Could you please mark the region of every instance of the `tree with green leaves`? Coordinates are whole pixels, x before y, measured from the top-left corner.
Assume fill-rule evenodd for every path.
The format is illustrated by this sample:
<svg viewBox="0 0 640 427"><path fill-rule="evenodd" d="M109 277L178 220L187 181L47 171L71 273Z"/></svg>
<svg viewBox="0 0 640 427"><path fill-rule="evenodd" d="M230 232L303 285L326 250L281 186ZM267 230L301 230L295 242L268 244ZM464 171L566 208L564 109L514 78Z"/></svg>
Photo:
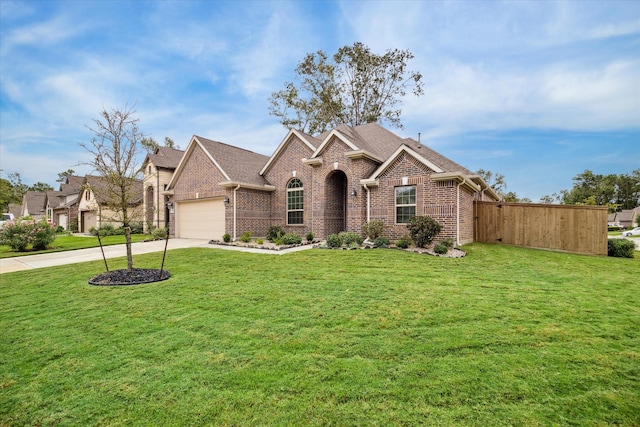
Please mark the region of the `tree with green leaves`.
<svg viewBox="0 0 640 427"><path fill-rule="evenodd" d="M159 147L159 143L152 137L144 137L141 141L141 145L150 153L155 153ZM178 149L174 141L170 137L165 137L164 142L164 147L174 148Z"/></svg>
<svg viewBox="0 0 640 427"><path fill-rule="evenodd" d="M139 196L136 192L136 182L140 173L139 154L140 144L144 136L138 126L139 119L134 117L135 111L126 105L122 110L112 109L111 111L103 110L100 114L100 119L93 119L93 126L87 126L94 136L89 142L83 142L79 144L92 155L92 160L86 163L94 169L102 179L102 185L91 190L97 193L110 209L115 212L125 231L126 250L128 271L132 271L133 265L131 242L132 202Z"/></svg>
<svg viewBox="0 0 640 427"><path fill-rule="evenodd" d="M504 175L500 173L494 173L490 171L482 169L480 169L475 172L480 177L501 196L505 196L506 184Z"/></svg>
<svg viewBox="0 0 640 427"><path fill-rule="evenodd" d="M409 50L390 49L381 55L374 53L362 43L357 42L350 46L343 46L331 58L323 51L307 54L294 70L299 83L285 82L285 89L272 93L270 100L269 114L279 118L284 127L292 128L314 135L342 124L353 126L375 122L386 122L395 127L402 128L400 103L409 90L417 97L423 94L422 74L407 70L407 63L415 57Z"/></svg>
<svg viewBox="0 0 640 427"><path fill-rule="evenodd" d="M619 209L632 209L640 205L640 169L636 169L630 174L612 174L606 175L593 173L591 170L586 170L573 178L574 186L569 190L563 190L560 197L563 204L577 204L609 206L612 210Z"/></svg>
<svg viewBox="0 0 640 427"><path fill-rule="evenodd" d="M40 192L51 191L55 189L50 185L46 183L40 182L36 182L36 183L30 186L29 186L28 190L31 191L36 191Z"/></svg>
<svg viewBox="0 0 640 427"><path fill-rule="evenodd" d="M3 190L0 194L1 194L3 205L6 209L10 203L22 204L23 195L29 190L29 186L23 183L20 173L16 172L8 174L6 181L2 186Z"/></svg>
<svg viewBox="0 0 640 427"><path fill-rule="evenodd" d="M69 177L74 175L75 171L71 169L67 169L69 170L59 173L58 174L58 178L56 181L56 182L61 183L65 183Z"/></svg>

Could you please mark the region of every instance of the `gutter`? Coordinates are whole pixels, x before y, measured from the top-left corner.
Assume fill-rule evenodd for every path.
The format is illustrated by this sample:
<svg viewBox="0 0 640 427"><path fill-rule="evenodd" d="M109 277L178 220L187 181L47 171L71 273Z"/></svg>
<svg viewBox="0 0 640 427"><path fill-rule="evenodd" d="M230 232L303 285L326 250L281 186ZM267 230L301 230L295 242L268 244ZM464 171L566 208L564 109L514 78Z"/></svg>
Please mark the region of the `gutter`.
<svg viewBox="0 0 640 427"><path fill-rule="evenodd" d="M364 188L367 192L367 222L371 221L370 220L370 189L368 186L368 184L364 183L366 184L362 184Z"/></svg>
<svg viewBox="0 0 640 427"><path fill-rule="evenodd" d="M456 214L456 242L459 247L460 245L460 187L465 184L467 178L463 177L462 176L462 180L457 186L457 193Z"/></svg>
<svg viewBox="0 0 640 427"><path fill-rule="evenodd" d="M237 202L236 204L237 196L237 190L240 189L241 185L239 183L235 189L234 188L233 199L233 241L235 242L237 239Z"/></svg>
<svg viewBox="0 0 640 427"><path fill-rule="evenodd" d="M159 176L159 170L156 166L156 179L157 183L156 188L156 218L157 222L156 227L159 228L160 226L160 197Z"/></svg>

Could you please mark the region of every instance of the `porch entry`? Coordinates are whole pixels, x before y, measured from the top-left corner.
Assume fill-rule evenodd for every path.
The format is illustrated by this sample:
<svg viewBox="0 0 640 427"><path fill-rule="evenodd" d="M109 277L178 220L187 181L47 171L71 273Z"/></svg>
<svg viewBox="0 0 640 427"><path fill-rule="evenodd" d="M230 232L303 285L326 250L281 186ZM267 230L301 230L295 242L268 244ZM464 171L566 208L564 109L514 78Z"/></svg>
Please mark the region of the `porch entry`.
<svg viewBox="0 0 640 427"><path fill-rule="evenodd" d="M339 170L336 170L329 174L325 181L325 202L324 219L326 235L335 234L346 230L347 206L347 177L345 173Z"/></svg>

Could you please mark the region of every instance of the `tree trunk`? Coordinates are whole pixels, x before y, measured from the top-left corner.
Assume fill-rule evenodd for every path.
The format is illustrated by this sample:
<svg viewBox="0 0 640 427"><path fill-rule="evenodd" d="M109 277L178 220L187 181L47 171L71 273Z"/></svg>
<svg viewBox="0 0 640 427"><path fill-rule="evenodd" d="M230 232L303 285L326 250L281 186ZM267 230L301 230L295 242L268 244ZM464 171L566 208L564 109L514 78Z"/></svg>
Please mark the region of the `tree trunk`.
<svg viewBox="0 0 640 427"><path fill-rule="evenodd" d="M131 238L131 228L127 225L125 228L124 226L126 244L127 264L127 268L130 273L133 269L133 263L131 245L132 245Z"/></svg>

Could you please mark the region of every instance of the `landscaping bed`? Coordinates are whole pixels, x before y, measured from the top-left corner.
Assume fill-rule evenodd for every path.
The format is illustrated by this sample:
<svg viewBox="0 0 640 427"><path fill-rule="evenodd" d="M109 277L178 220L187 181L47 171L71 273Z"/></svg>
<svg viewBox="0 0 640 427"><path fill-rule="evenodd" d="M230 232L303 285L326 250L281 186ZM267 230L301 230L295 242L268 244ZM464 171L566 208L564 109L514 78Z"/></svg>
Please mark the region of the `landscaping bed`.
<svg viewBox="0 0 640 427"><path fill-rule="evenodd" d="M88 283L97 286L125 286L156 282L166 280L171 277L170 271L162 270L162 274L159 269L151 269L135 268L130 271L126 269L108 271L95 276L89 279Z"/></svg>

